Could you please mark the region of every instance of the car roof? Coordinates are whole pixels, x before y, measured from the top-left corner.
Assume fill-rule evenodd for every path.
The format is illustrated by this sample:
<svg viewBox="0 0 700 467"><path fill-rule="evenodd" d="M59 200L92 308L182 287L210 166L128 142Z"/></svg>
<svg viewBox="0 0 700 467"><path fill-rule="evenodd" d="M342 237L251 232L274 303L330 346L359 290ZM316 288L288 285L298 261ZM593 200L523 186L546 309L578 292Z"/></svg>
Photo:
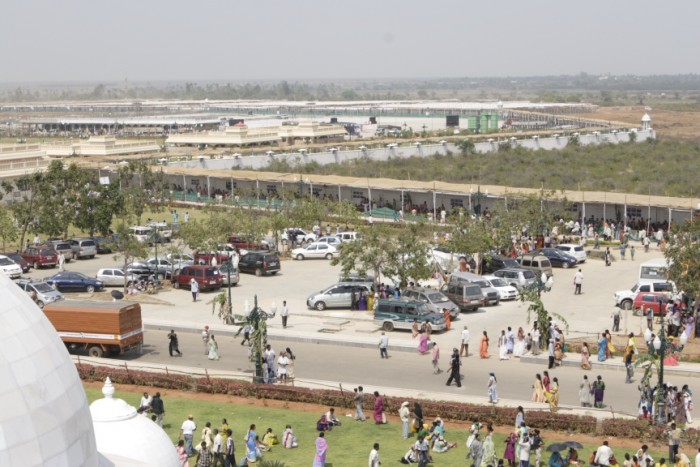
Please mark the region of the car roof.
<svg viewBox="0 0 700 467"><path fill-rule="evenodd" d="M523 272L528 271L527 269L523 268L503 268L496 271L495 272L503 271L514 272Z"/></svg>
<svg viewBox="0 0 700 467"><path fill-rule="evenodd" d="M582 245L579 245L566 243L564 244L560 244L556 246L558 247L562 247L560 246L569 247L577 247L581 246L582 248Z"/></svg>
<svg viewBox="0 0 700 467"><path fill-rule="evenodd" d="M408 291L421 292L438 292L442 293L439 289L430 287L408 287L401 290L404 292Z"/></svg>

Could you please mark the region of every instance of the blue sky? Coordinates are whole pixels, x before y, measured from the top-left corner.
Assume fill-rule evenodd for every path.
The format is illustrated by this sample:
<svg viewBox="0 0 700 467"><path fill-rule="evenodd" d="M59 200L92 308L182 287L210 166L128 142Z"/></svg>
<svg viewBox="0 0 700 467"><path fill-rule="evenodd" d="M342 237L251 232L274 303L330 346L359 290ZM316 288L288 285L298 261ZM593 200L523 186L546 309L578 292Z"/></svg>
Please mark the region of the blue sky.
<svg viewBox="0 0 700 467"><path fill-rule="evenodd" d="M3 59L1 82L92 81L207 80L389 78L484 76L513 76L590 73L637 74L700 73L700 65L695 48L700 44L700 30L695 23L700 15L700 2L682 0L666 2L612 0L579 2L567 0L494 1L440 0L432 2L410 0L336 1L204 0L200 1L126 0L111 2L99 0L10 0L3 5L3 23L0 33Z"/></svg>

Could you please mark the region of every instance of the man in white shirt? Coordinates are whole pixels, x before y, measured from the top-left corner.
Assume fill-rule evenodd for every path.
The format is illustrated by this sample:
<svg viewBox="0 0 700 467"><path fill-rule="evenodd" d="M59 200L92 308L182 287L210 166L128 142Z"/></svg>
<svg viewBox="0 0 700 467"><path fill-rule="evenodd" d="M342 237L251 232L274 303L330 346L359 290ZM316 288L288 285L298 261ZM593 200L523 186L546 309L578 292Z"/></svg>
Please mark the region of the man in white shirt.
<svg viewBox="0 0 700 467"><path fill-rule="evenodd" d="M470 337L470 333L467 326L465 325L461 335L461 344L460 355L466 357L468 357L468 349Z"/></svg>
<svg viewBox="0 0 700 467"><path fill-rule="evenodd" d="M380 355L381 358L388 358L387 347L388 349L388 337L384 331L382 331L379 343Z"/></svg>
<svg viewBox="0 0 700 467"><path fill-rule="evenodd" d="M695 461L695 465L696 467L700 467L700 447L698 450L698 454L696 456Z"/></svg>
<svg viewBox="0 0 700 467"><path fill-rule="evenodd" d="M187 420L183 422L180 432L179 439L184 438L186 445L187 456L191 456L195 454L192 442L193 442L194 432L197 428L193 420L193 415L189 415Z"/></svg>
<svg viewBox="0 0 700 467"><path fill-rule="evenodd" d="M608 442L606 439L601 446L597 449L594 461L596 465L603 466L610 466L610 460L613 455L612 449L608 447Z"/></svg>
<svg viewBox="0 0 700 467"><path fill-rule="evenodd" d="M218 429L213 429L214 436L213 443L212 452L214 456L214 466L224 465L224 453L223 438L221 434Z"/></svg>
<svg viewBox="0 0 700 467"><path fill-rule="evenodd" d="M581 290L583 278L583 274L581 269L579 269L574 276L574 278L575 294L581 294Z"/></svg>
<svg viewBox="0 0 700 467"><path fill-rule="evenodd" d="M288 308L286 300L283 303L282 308L280 314L282 321L283 328L287 329L286 328L287 326L287 322L289 314L289 308Z"/></svg>
<svg viewBox="0 0 700 467"><path fill-rule="evenodd" d="M531 446L529 442L529 438L526 436L520 438L524 441L519 442L520 449L519 458L519 467L529 467Z"/></svg>
<svg viewBox="0 0 700 467"><path fill-rule="evenodd" d="M150 408L152 400L152 397L146 392L144 392L142 397L140 401L139 412L143 414L143 415L147 415L147 413Z"/></svg>
<svg viewBox="0 0 700 467"><path fill-rule="evenodd" d="M374 443L373 448L370 453L369 456L369 467L378 467L381 463L379 459L379 443Z"/></svg>

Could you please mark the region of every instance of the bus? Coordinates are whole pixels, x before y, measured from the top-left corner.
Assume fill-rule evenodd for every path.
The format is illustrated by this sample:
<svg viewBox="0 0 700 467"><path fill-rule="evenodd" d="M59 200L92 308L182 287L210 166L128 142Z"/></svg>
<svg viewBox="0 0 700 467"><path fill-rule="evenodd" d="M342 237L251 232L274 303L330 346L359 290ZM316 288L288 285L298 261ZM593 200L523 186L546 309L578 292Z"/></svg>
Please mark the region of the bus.
<svg viewBox="0 0 700 467"><path fill-rule="evenodd" d="M668 269L672 263L671 261L665 258L657 258L645 262L640 265L639 279L639 283L645 283L662 282L668 280Z"/></svg>

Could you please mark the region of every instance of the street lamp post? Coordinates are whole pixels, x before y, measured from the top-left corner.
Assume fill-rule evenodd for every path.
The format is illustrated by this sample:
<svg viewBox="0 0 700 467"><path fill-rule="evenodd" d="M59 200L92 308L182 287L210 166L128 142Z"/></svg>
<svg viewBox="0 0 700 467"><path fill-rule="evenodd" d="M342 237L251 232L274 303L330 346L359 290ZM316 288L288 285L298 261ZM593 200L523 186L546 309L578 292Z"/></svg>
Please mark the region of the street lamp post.
<svg viewBox="0 0 700 467"><path fill-rule="evenodd" d="M687 343L688 337L683 331L680 338L681 345L677 347L668 339L666 335L664 315L662 314L659 334L653 341L653 347L660 359L659 366L657 393L657 424L662 425L666 425L666 415L664 383L664 360L666 356L666 350L681 352Z"/></svg>
<svg viewBox="0 0 700 467"><path fill-rule="evenodd" d="M255 370L254 383L265 383L266 377L263 373L263 348L267 341L267 328L266 321L276 315L276 306L273 304L273 311L270 315L258 306L257 294L254 297L254 306L248 315L247 319L253 329L253 355L255 366Z"/></svg>
<svg viewBox="0 0 700 467"><path fill-rule="evenodd" d="M229 251L228 254L227 276L228 280L228 298L229 316L233 315L232 314L232 307L231 284L231 271L233 267L231 251Z"/></svg>

